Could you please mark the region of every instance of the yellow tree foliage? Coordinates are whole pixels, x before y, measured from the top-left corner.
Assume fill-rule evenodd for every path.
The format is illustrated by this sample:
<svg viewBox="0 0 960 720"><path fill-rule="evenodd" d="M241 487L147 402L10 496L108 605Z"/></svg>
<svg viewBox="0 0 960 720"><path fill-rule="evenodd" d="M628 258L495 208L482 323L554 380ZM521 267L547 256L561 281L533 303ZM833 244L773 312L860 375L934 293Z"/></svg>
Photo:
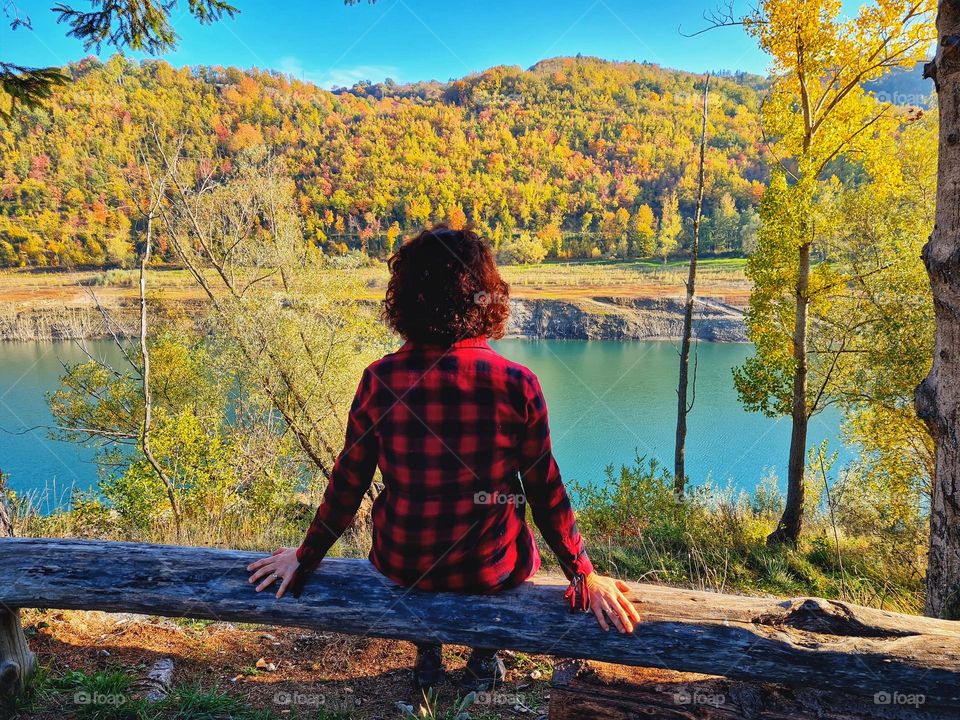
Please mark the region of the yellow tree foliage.
<svg viewBox="0 0 960 720"><path fill-rule="evenodd" d="M837 315L837 300L866 268L848 270L832 262L823 241L832 228L818 221L818 196L839 182L830 178L846 169L863 172L882 188L891 169L892 140L904 118L891 104L876 101L863 86L895 68L912 67L925 56L935 35L933 25L936 0L877 0L862 4L852 16L845 13L840 0L763 0L743 23L772 59L773 82L762 112L765 136L772 139L778 166L761 206L762 227L747 271L755 284L747 319L749 333L758 350L736 374L737 389L748 407L792 418L786 510L770 541L796 543L802 526L807 427L811 416L822 409L832 395L831 388L844 361L846 333L836 331L848 319Z"/></svg>

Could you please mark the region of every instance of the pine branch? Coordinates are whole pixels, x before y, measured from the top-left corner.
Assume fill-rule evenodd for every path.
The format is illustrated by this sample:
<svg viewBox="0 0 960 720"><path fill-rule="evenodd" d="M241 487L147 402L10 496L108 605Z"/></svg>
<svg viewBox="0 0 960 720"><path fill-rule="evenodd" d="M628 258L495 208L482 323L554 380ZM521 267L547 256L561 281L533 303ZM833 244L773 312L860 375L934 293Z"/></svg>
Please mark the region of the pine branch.
<svg viewBox="0 0 960 720"><path fill-rule="evenodd" d="M83 12L63 3L57 3L51 10L58 15L57 22L67 24L70 28L66 36L82 40L85 49L95 48L98 54L105 43L121 50L125 47L154 55L173 49L178 37L170 21L170 16L178 0L90 0L94 10ZM62 69L54 67L36 68L0 61L0 93L9 96L7 107L0 105L0 121L8 122L18 104L27 107L35 107L50 98L55 89L71 79ZM209 24L226 16L231 18L240 11L225 0L188 0L188 13L202 24ZM10 20L10 29L32 28L30 18L20 14L16 4L9 0L0 5L0 9Z"/></svg>
<svg viewBox="0 0 960 720"><path fill-rule="evenodd" d="M59 67L35 68L0 61L0 89L10 98L8 107L0 107L0 120L9 121L15 108L19 104L26 107L33 107L50 98L55 88L71 79Z"/></svg>
<svg viewBox="0 0 960 720"><path fill-rule="evenodd" d="M58 14L57 22L67 24L71 28L67 35L82 40L86 49L95 48L98 53L104 43L119 48L125 47L155 55L172 49L179 38L170 22L170 13L176 6L176 0L91 0L95 9L89 12L82 12L62 3L57 4L51 9ZM189 0L189 13L200 22L206 24L220 19L225 15L232 17L238 12L237 8L222 0Z"/></svg>

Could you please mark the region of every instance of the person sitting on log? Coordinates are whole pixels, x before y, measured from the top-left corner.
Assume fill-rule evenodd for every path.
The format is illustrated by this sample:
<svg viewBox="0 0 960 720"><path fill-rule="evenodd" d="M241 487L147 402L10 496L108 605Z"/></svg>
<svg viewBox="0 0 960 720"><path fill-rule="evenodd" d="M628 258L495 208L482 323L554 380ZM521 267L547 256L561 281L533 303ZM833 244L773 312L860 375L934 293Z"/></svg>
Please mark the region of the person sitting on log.
<svg viewBox="0 0 960 720"><path fill-rule="evenodd" d="M365 369L349 413L344 447L332 469L322 502L300 548L283 548L249 566L258 593L280 580L277 599L288 591L298 598L308 577L352 521L379 466L384 487L373 502L371 563L386 577L404 587L466 593L492 593L516 587L536 573L541 561L532 531L525 521L526 506L571 584L566 596L581 609L591 608L604 631L612 624L621 632L632 632L639 615L625 595L626 584L595 572L587 554L551 446L545 400L537 377L527 368L504 358L489 346L487 338L502 338L509 313L508 285L502 280L489 245L472 230L454 230L440 225L405 242L389 259L390 276L384 304L384 319L406 342ZM496 648L475 648L460 683L465 689L486 690L503 679L505 672ZM443 680L440 643L419 643L413 683L422 690Z"/></svg>

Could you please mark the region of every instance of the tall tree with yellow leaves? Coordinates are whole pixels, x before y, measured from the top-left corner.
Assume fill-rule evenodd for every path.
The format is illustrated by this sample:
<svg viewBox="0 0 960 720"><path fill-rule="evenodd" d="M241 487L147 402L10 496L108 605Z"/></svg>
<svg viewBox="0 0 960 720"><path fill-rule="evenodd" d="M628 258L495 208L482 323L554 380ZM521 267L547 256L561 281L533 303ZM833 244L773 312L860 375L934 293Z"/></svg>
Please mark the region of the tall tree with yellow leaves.
<svg viewBox="0 0 960 720"><path fill-rule="evenodd" d="M796 544L803 524L805 460L808 424L824 396L824 381L809 383L809 309L819 293L837 282L826 263L814 265L812 259L818 230L815 221L817 196L834 163L869 155L872 141L882 138L894 109L870 97L863 85L896 67L911 67L925 57L933 37L934 0L876 0L862 5L853 17L844 13L841 0L764 0L745 18L716 18L716 25L742 24L772 58L772 85L763 110L764 131L779 166L761 210L765 229L748 269L755 286L748 315L748 329L757 349L755 356L735 372L738 391L748 407L790 415L792 422L786 505L782 517L767 542Z"/></svg>

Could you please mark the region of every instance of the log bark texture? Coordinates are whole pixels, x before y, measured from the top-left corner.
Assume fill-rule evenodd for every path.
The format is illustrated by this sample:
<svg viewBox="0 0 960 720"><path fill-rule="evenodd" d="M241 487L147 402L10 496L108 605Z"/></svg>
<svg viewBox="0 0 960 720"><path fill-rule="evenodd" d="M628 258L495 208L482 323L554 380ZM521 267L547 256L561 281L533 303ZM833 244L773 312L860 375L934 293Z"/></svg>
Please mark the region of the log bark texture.
<svg viewBox="0 0 960 720"><path fill-rule="evenodd" d="M246 565L263 554L230 550L95 541L0 538L0 564L6 571L0 587L0 603L10 606L113 611L297 626L360 635L514 649L529 652L766 681L792 686L839 690L871 698L877 692L923 693L928 706L960 707L960 623L899 614L813 598L783 600L742 597L648 585L632 585L630 595L643 619L632 636L603 632L590 614L570 614L561 596L566 582L556 577L537 578L516 589L496 595L467 596L450 593L431 593L402 588L383 577L365 560L327 559L309 580L302 597L277 600L269 593L256 594L247 581Z"/></svg>
<svg viewBox="0 0 960 720"><path fill-rule="evenodd" d="M939 44L935 60L926 67L926 76L934 78L937 87L940 122L938 182L934 231L923 251L923 258L932 286L936 327L933 361L929 374L916 390L916 411L927 425L935 442L935 467L930 510L930 539L928 563L926 613L932 616L960 620L960 1L940 0L937 22Z"/></svg>
<svg viewBox="0 0 960 720"><path fill-rule="evenodd" d="M583 660L567 660L558 664L554 671L548 715L550 720L633 720L644 717L672 720L696 718L702 720L953 720L960 718L960 709L939 707L927 708L922 697L879 693L870 699L845 693L729 679L715 676L645 668L637 668Z"/></svg>
<svg viewBox="0 0 960 720"><path fill-rule="evenodd" d="M6 605L0 599L0 708L9 703L25 686L35 668L36 662L35 657L29 648L21 626L18 610L14 607ZM2 493L0 492L0 538L12 538L13 531ZM0 491L3 490L2 476L0 478Z"/></svg>

